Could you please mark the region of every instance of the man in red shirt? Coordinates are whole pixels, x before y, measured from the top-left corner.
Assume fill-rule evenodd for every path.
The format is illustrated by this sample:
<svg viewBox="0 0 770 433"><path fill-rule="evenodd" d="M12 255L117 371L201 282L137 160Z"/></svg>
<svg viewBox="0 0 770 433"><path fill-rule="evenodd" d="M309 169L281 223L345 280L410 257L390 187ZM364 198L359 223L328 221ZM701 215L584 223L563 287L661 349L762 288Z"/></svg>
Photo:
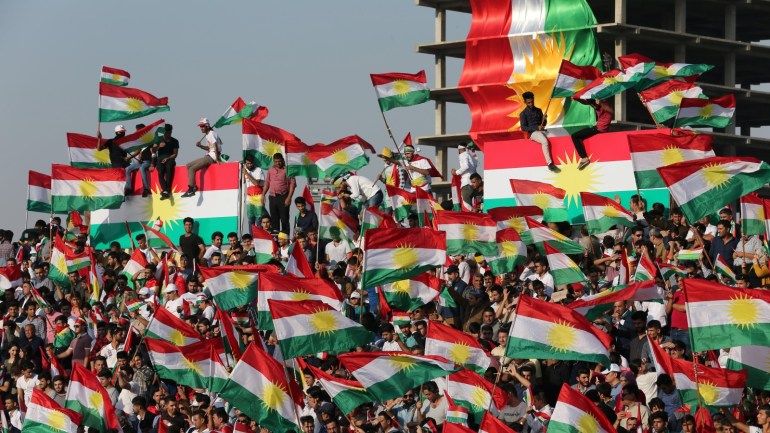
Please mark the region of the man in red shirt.
<svg viewBox="0 0 770 433"><path fill-rule="evenodd" d="M607 100L585 100L577 99L578 102L592 106L596 112L597 120L595 126L588 128L582 129L574 133L571 137L575 148L581 159L577 169L582 170L591 163L587 155L584 143L585 140L595 135L608 131L614 112Z"/></svg>
<svg viewBox="0 0 770 433"><path fill-rule="evenodd" d="M263 194L269 197L269 212L271 219L271 224L272 228L284 233L289 234L291 229L289 225L289 214L292 197L296 187L296 179L287 177L284 156L277 152L273 157L273 166L268 169L265 181L265 185Z"/></svg>

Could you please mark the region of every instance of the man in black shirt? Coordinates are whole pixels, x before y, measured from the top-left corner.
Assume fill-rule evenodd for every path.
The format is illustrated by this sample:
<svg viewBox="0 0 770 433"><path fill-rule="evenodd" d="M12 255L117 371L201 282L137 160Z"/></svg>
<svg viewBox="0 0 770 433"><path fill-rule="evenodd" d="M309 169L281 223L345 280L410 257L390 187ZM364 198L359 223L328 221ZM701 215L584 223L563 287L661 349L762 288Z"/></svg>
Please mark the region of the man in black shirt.
<svg viewBox="0 0 770 433"><path fill-rule="evenodd" d="M194 219L190 217L187 217L183 220L185 233L179 238L179 245L183 254L187 255L190 259L187 263L187 268L193 268L193 259L199 266L200 264L205 252L205 246L202 238L192 232L194 224Z"/></svg>
<svg viewBox="0 0 770 433"><path fill-rule="evenodd" d="M520 122L521 130L530 133L529 139L541 144L543 154L549 170L558 174L561 170L553 163L551 155L551 148L550 143L546 134L545 128L547 117L542 110L534 105L534 94L531 92L525 92L522 96L526 106L520 114Z"/></svg>
<svg viewBox="0 0 770 433"><path fill-rule="evenodd" d="M127 153L113 142L117 139L125 136L126 131L123 125L117 125L114 130L115 132L115 138L106 140L103 144L101 140L101 133L97 132L98 143L97 150L102 151L100 150L108 149L111 166L113 168L125 168L127 165Z"/></svg>
<svg viewBox="0 0 770 433"><path fill-rule="evenodd" d="M158 178L161 189L161 195L160 199L164 200L170 197L173 184L176 162L176 158L178 154L179 144L178 140L172 137L173 125L166 123L165 127L163 139L158 145L155 165L158 171Z"/></svg>

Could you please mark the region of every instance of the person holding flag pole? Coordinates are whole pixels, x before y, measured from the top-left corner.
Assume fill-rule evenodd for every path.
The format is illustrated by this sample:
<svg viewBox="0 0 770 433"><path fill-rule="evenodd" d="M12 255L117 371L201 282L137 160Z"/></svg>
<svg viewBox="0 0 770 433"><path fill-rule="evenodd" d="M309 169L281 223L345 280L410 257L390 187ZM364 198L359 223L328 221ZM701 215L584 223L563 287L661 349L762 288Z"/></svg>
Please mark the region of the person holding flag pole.
<svg viewBox="0 0 770 433"><path fill-rule="evenodd" d="M195 145L199 148L207 151L207 154L202 157L192 161L186 164L188 175L188 190L181 197L193 197L198 190L195 180L195 176L198 171L204 169L212 164L222 162L222 141L218 135L211 126L207 118L203 117L198 122L201 131L204 135ZM201 144L202 139L206 139L207 145L205 146Z"/></svg>

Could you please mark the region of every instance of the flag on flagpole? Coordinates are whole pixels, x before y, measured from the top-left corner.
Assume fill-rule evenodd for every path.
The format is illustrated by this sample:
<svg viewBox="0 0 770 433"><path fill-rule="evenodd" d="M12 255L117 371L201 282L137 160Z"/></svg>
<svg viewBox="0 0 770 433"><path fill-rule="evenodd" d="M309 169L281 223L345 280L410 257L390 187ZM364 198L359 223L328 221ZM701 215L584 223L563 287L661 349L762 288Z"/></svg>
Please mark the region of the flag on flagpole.
<svg viewBox="0 0 770 433"><path fill-rule="evenodd" d="M622 68L629 68L641 64L651 64L653 66L645 76L641 78L640 82L637 88L641 89L645 89L662 81L666 82L677 81L670 78L678 77L682 78L689 82L695 81L699 75L712 69L714 65L702 64L672 63L660 63L640 54L634 53L618 57L618 60Z"/></svg>
<svg viewBox="0 0 770 433"><path fill-rule="evenodd" d="M36 387L32 391L30 403L27 407L22 428L25 433L77 433L79 425L83 422L83 416L73 410L64 408L52 398L48 396L45 392Z"/></svg>
<svg viewBox="0 0 770 433"><path fill-rule="evenodd" d="M496 413L504 408L508 400L506 392L493 384L480 375L472 371L466 369L453 373L447 377L447 389L450 394L454 396L455 403L460 406L467 408L474 419L474 424L479 424L484 413L490 408Z"/></svg>
<svg viewBox="0 0 770 433"><path fill-rule="evenodd" d="M547 243L543 244L545 250L546 256L549 266L549 271L553 277L555 285L563 285L573 283L586 282L587 280L585 275L577 264L565 254L553 247Z"/></svg>
<svg viewBox="0 0 770 433"><path fill-rule="evenodd" d="M332 240L339 239L346 241L353 248L353 243L359 232L358 220L348 213L343 211L337 207L327 203L321 203L321 212L319 220L319 238Z"/></svg>
<svg viewBox="0 0 770 433"><path fill-rule="evenodd" d="M712 157L698 160L682 162L657 169L670 192L673 199L677 202L689 221L695 221L707 215L714 213L723 206L738 199L742 196L755 191L770 182L770 166L766 163L757 159L748 157Z"/></svg>
<svg viewBox="0 0 770 433"><path fill-rule="evenodd" d="M79 413L83 416L82 425L98 431L105 431L109 429L119 429L119 423L110 396L100 383L95 374L88 370L81 363L73 363L72 372L65 399L64 407Z"/></svg>
<svg viewBox="0 0 770 433"><path fill-rule="evenodd" d="M444 392L444 396L447 402L447 407L445 423L454 424L459 424L467 427L469 415L468 410L466 407L456 405L451 397L449 392L445 390Z"/></svg>
<svg viewBox="0 0 770 433"><path fill-rule="evenodd" d="M305 188L304 188L301 196L305 199L307 211L312 213L316 211L315 208L315 203L311 192L308 186L309 185L305 185Z"/></svg>
<svg viewBox="0 0 770 433"><path fill-rule="evenodd" d="M674 127L691 126L708 126L718 128L725 128L730 124L735 111L735 97L732 93L721 97L708 99L694 98L684 98L681 100L678 113L674 123Z"/></svg>
<svg viewBox="0 0 770 433"><path fill-rule="evenodd" d="M502 207L490 209L488 213L492 219L496 222L498 230L510 229L514 229L518 232L525 244L530 245L534 243L529 232L525 217L530 217L539 223L543 221L543 209L536 206L513 206L509 207Z"/></svg>
<svg viewBox="0 0 770 433"><path fill-rule="evenodd" d="M394 216L396 221L402 221L407 218L416 208L416 194L394 186L386 185L386 190Z"/></svg>
<svg viewBox="0 0 770 433"><path fill-rule="evenodd" d="M100 81L109 84L117 86L127 86L129 82L130 78L130 73L124 70L113 68L106 66L102 66Z"/></svg>
<svg viewBox="0 0 770 433"><path fill-rule="evenodd" d="M172 314L164 306L158 306L153 316L150 320L145 331L147 337L163 340L173 344L177 346L182 347L201 341L201 335L184 321Z"/></svg>
<svg viewBox="0 0 770 433"><path fill-rule="evenodd" d="M364 209L362 219L362 233L366 234L366 230L374 228L398 228L398 225L391 216L382 211L378 207L375 206Z"/></svg>
<svg viewBox="0 0 770 433"><path fill-rule="evenodd" d="M425 338L425 346L424 353L427 355L433 355L445 358L457 364L472 370L480 374L484 374L491 363L490 355L483 349L476 339L470 335L436 321L429 321L427 332Z"/></svg>
<svg viewBox="0 0 770 433"><path fill-rule="evenodd" d="M253 156L257 166L265 170L271 167L273 163L273 156L278 153L282 154L286 154L286 143L291 141L296 142L300 142L299 138L294 134L277 127L250 119L242 119L242 140L243 158L249 155ZM287 167L290 162L287 160ZM291 175L287 170L287 175Z"/></svg>
<svg viewBox="0 0 770 433"><path fill-rule="evenodd" d="M51 213L51 176L31 170L28 171L28 185L27 206L27 210L44 213Z"/></svg>
<svg viewBox="0 0 770 433"><path fill-rule="evenodd" d="M682 249L678 252L676 257L678 261L698 260L702 257L703 253L703 248L694 248L692 249Z"/></svg>
<svg viewBox="0 0 770 433"><path fill-rule="evenodd" d="M497 245L495 241L496 229L496 223L489 215L472 212L446 211L438 211L436 218L438 230L445 232L447 241L447 254L451 256L470 253L478 253L490 257L497 255Z"/></svg>
<svg viewBox="0 0 770 433"><path fill-rule="evenodd" d="M390 283L383 284L381 287L382 292L389 305L400 310L407 311L412 311L433 301L439 294L441 284L441 280L429 273L424 273L415 277Z"/></svg>
<svg viewBox="0 0 770 433"><path fill-rule="evenodd" d="M318 168L324 172L326 176L333 178L346 172L358 170L366 166L369 162L369 156L377 153L372 145L356 135L352 135L340 139L328 144L318 144L308 147L306 155Z"/></svg>
<svg viewBox="0 0 770 433"><path fill-rule="evenodd" d="M556 231L538 222L534 219L528 217L524 217L526 225L533 243L541 254L546 254L545 247L546 244L565 254L584 254L583 247L579 244Z"/></svg>
<svg viewBox="0 0 770 433"><path fill-rule="evenodd" d="M343 305L341 292L331 281L319 278L297 278L292 276L269 272L260 272L258 279L257 313L258 329L263 330L273 330L268 299L292 301L315 300L323 302L336 310L341 311Z"/></svg>
<svg viewBox="0 0 770 433"><path fill-rule="evenodd" d="M422 70L415 74L398 73L370 74L372 82L376 92L381 111L385 112L394 108L416 105L429 101L430 91L427 84L425 72L426 71Z"/></svg>
<svg viewBox="0 0 770 433"><path fill-rule="evenodd" d="M255 263L259 265L266 265L274 258L274 254L278 251L278 246L270 233L260 227L252 226L251 231L255 255Z"/></svg>
<svg viewBox="0 0 770 433"><path fill-rule="evenodd" d="M378 228L367 231L369 236L363 247L365 256L362 282L363 288L370 288L380 285L411 278L443 265L446 257L446 233L425 228L392 229Z"/></svg>
<svg viewBox="0 0 770 433"><path fill-rule="evenodd" d="M616 430L601 409L585 396L565 383L562 387L556 404L551 415L548 425L548 433L575 433L576 431L598 433L615 433Z"/></svg>
<svg viewBox="0 0 770 433"><path fill-rule="evenodd" d="M106 139L100 140L96 137L75 133L67 133L67 143L70 160L70 165L77 168L107 168L111 167L108 149L98 150L99 143L105 143Z"/></svg>
<svg viewBox="0 0 770 433"><path fill-rule="evenodd" d="M663 296L662 290L656 286L655 281L651 280L647 281L638 281L634 283L626 285L619 285L598 293L578 300L568 305L569 308L585 316L587 319L592 321L599 316L610 310L615 302L630 301L642 302L651 301L655 301L662 302Z"/></svg>
<svg viewBox="0 0 770 433"><path fill-rule="evenodd" d="M654 263L649 259L647 255L642 255L637 265L636 271L632 281L639 282L648 281L653 280L657 274L657 269Z"/></svg>
<svg viewBox="0 0 770 433"><path fill-rule="evenodd" d="M118 209L125 200L124 191L126 179L125 170L117 168L94 169L90 168L79 168L58 164L53 164L51 189L52 201L52 209L54 213L65 213L75 210L80 211L106 209Z"/></svg>
<svg viewBox="0 0 770 433"><path fill-rule="evenodd" d="M4 291L13 288L17 287L21 285L23 281L23 276L20 263L15 265L11 266L0 267L0 290Z"/></svg>
<svg viewBox="0 0 770 433"><path fill-rule="evenodd" d="M534 181L515 179L511 179L510 182L512 191L516 200L517 206L536 206L543 210L544 219L550 221L566 221L567 215L564 200L566 194L565 190L553 186L549 184Z"/></svg>
<svg viewBox="0 0 770 433"><path fill-rule="evenodd" d="M667 187L657 170L658 167L663 167L680 162L716 156L712 148L713 135L692 133L679 135L660 134L628 135L629 148L634 170L634 175L639 189L662 188Z"/></svg>
<svg viewBox="0 0 770 433"><path fill-rule="evenodd" d="M129 154L143 149L147 147L158 143L163 140L165 129L165 119L161 119L134 132L114 140L113 144L118 146L125 152Z"/></svg>
<svg viewBox="0 0 770 433"><path fill-rule="evenodd" d="M731 266L727 262L721 254L717 254L717 256L714 262L714 269L719 276L724 284L734 285L736 281L736 275L733 271Z"/></svg>
<svg viewBox="0 0 770 433"><path fill-rule="evenodd" d="M261 122L268 116L269 112L268 108L260 105L253 101L247 104L241 97L238 97L216 122L213 128L220 128L227 125L242 123L242 119L251 119L257 122Z"/></svg>
<svg viewBox="0 0 770 433"><path fill-rule="evenodd" d="M691 83L674 80L669 80L650 88L640 92L639 95L649 110L655 122L662 123L676 116L682 99L685 98L707 98L700 87Z"/></svg>
<svg viewBox="0 0 770 433"><path fill-rule="evenodd" d="M580 99L584 100L597 99L602 100L607 99L617 94L621 93L638 85L642 79L654 66L654 64L648 63L642 63L628 67L623 71L616 69L606 72L571 97L574 99Z"/></svg>
<svg viewBox="0 0 770 433"><path fill-rule="evenodd" d="M158 112L169 111L168 97L158 98L141 90L132 88L116 86L102 82L99 84L99 122L114 122L133 119L143 117Z"/></svg>
<svg viewBox="0 0 770 433"><path fill-rule="evenodd" d="M557 76L554 85L551 98L569 98L584 88L599 77L602 73L595 66L578 66L565 59L563 59Z"/></svg>
<svg viewBox="0 0 770 433"><path fill-rule="evenodd" d="M621 226L632 227L636 224L634 215L618 203L612 199L587 192L580 193L586 225L590 234L596 234L606 232L613 226Z"/></svg>
<svg viewBox="0 0 770 433"><path fill-rule="evenodd" d="M155 369L156 374L162 379L172 380L178 384L198 388L202 388L217 392L221 390L228 378L227 370L222 362L216 354L224 352L221 339L212 339L204 340L185 346L181 348L165 341L151 338L145 338L144 342Z"/></svg>
<svg viewBox="0 0 770 433"><path fill-rule="evenodd" d="M346 415L352 412L361 405L375 401L375 397L369 394L358 381L340 378L331 375L318 368L308 365L306 366L320 385L329 395L336 406Z"/></svg>
<svg viewBox="0 0 770 433"><path fill-rule="evenodd" d="M766 216L764 210L764 203L766 200L761 198L755 193L750 193L740 198L741 233L745 235L765 235Z"/></svg>
<svg viewBox="0 0 770 433"><path fill-rule="evenodd" d="M487 257L488 264L494 275L502 275L514 271L516 267L526 262L527 254L527 249L525 243L515 228L509 228L496 231L496 240L498 252L494 257Z"/></svg>
<svg viewBox="0 0 770 433"><path fill-rule="evenodd" d="M739 371L743 370L747 371L747 386L754 388L765 390L770 390L770 366L767 361L770 357L770 347L764 346L739 346L731 348L728 356L727 369Z"/></svg>
<svg viewBox="0 0 770 433"><path fill-rule="evenodd" d="M257 298L257 285L258 275L257 268L249 268L241 266L221 266L212 268L200 266L198 269L201 273L204 279L205 286L210 292L218 306L226 311L240 306L252 304Z"/></svg>
<svg viewBox="0 0 770 433"><path fill-rule="evenodd" d="M285 270L287 274L302 278L312 278L314 275L313 269L309 263L305 253L298 243L294 243L291 248L288 261Z"/></svg>

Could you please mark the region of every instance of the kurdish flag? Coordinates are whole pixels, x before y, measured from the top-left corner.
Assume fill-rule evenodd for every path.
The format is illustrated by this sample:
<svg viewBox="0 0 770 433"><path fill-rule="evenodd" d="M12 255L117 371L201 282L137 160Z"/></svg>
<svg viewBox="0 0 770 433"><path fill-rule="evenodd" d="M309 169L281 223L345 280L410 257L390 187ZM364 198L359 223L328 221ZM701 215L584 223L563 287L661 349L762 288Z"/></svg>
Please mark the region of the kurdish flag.
<svg viewBox="0 0 770 433"><path fill-rule="evenodd" d="M340 290L330 281L318 278L297 278L292 276L269 272L262 272L257 275L259 288L257 300L258 328L262 330L273 330L268 299L286 301L301 301L310 300L321 301L339 312L342 308L342 296Z"/></svg>
<svg viewBox="0 0 770 433"><path fill-rule="evenodd" d="M263 169L267 169L271 167L273 163L273 155L279 153L283 154L286 153L286 143L290 141L301 141L296 135L277 127L273 126L250 119L242 119L242 138L243 158L250 154L254 157L256 165Z"/></svg>
<svg viewBox="0 0 770 433"><path fill-rule="evenodd" d="M748 345L761 345L770 346L770 295L763 291L727 287L716 282L694 279L684 279L683 283L686 302L685 306L688 312L689 330L694 352ZM715 310L723 314L714 314Z"/></svg>
<svg viewBox="0 0 770 433"><path fill-rule="evenodd" d="M746 385L750 387L765 390L770 390L770 365L768 365L768 359L770 359L770 347L764 346L739 346L730 349L727 365L727 368L733 370L746 370L748 374Z"/></svg>
<svg viewBox="0 0 770 433"><path fill-rule="evenodd" d="M636 301L640 302L651 301L662 301L663 293L661 289L657 287L654 281L650 280L648 281L638 281L634 283L626 285L619 285L598 293L573 302L568 307L592 321L599 316L610 310L615 302L626 301Z"/></svg>
<svg viewBox="0 0 770 433"><path fill-rule="evenodd" d="M528 296L520 296L519 300L506 346L505 356L519 358L533 358L589 361L609 365L609 348L613 340L609 335L601 331L579 313L565 306L535 299Z"/></svg>
<svg viewBox="0 0 770 433"><path fill-rule="evenodd" d="M103 169L75 168L67 165L53 164L51 189L52 197L52 209L54 213L65 213L75 210L80 211L104 209L118 209L124 201L125 174L125 170L108 168Z"/></svg>
<svg viewBox="0 0 770 433"><path fill-rule="evenodd" d="M225 310L229 310L241 306L250 304L256 300L257 296L257 287L258 273L256 270L241 266L223 266L211 268L200 266L198 268L203 276L205 285L208 289L219 307Z"/></svg>
<svg viewBox="0 0 770 433"><path fill-rule="evenodd" d="M321 203L321 212L319 220L319 238L324 239L341 239L347 241L349 245L353 246L353 242L359 232L358 219L343 211L336 206L326 203Z"/></svg>
<svg viewBox="0 0 770 433"><path fill-rule="evenodd" d="M71 342L75 337L75 334L69 326L65 325L59 329L57 327L56 331L53 344L55 348L64 348L68 347Z"/></svg>
<svg viewBox="0 0 770 433"><path fill-rule="evenodd" d="M702 257L703 253L703 248L686 249L682 249L678 252L676 256L678 261L689 260L698 260Z"/></svg>
<svg viewBox="0 0 770 433"><path fill-rule="evenodd" d="M702 64L672 63L659 63L645 56L635 53L624 55L617 58L623 68L629 68L641 64L652 64L653 66L645 76L641 78L640 82L637 88L644 89L660 82L668 80L675 77L685 78L688 83L694 81L699 75L712 69L714 65Z"/></svg>
<svg viewBox="0 0 770 433"><path fill-rule="evenodd" d="M51 176L41 173L35 171L29 170L28 175L28 183L27 206L27 211L34 211L44 213L51 213Z"/></svg>
<svg viewBox="0 0 770 433"><path fill-rule="evenodd" d="M560 252L567 254L584 254L583 247L579 244L556 231L555 231L531 218L525 217L526 225L533 243L542 254L546 253L544 246L547 244Z"/></svg>
<svg viewBox="0 0 770 433"><path fill-rule="evenodd" d="M456 405L456 404L451 397L448 391L445 390L444 395L446 399L447 403L447 407L446 418L444 426L445 429L453 424L459 424L467 427L468 423L469 414L467 408L460 406Z"/></svg>
<svg viewBox="0 0 770 433"><path fill-rule="evenodd" d="M643 255L637 264L636 271L632 280L638 282L650 281L654 280L654 279L657 274L657 269L654 263L650 259L647 255Z"/></svg>
<svg viewBox="0 0 770 433"><path fill-rule="evenodd" d="M485 256L495 256L497 252L497 246L495 241L496 229L496 223L489 215L474 212L446 211L437 211L436 221L438 230L446 232L447 244L447 254L451 256L470 253L479 253Z"/></svg>
<svg viewBox="0 0 770 433"><path fill-rule="evenodd" d="M715 212L726 204L737 200L741 197L758 189L770 182L770 166L766 163L757 159L748 157L712 157L698 160L682 162L657 169L673 197L689 220L694 221Z"/></svg>
<svg viewBox="0 0 770 433"><path fill-rule="evenodd" d="M70 165L77 168L107 168L111 165L109 157L109 153L108 149L98 150L98 145L100 140L96 137L75 133L67 133L67 142L70 161ZM101 143L106 142L106 139L102 139Z"/></svg>
<svg viewBox="0 0 770 433"><path fill-rule="evenodd" d="M384 112L394 108L421 104L429 100L430 92L427 83L425 72L426 71L422 70L415 74L398 73L370 74L371 79L377 95L380 108Z"/></svg>
<svg viewBox="0 0 770 433"><path fill-rule="evenodd" d="M674 379L683 403L693 409L699 406L701 401L706 408L726 407L740 404L747 379L747 370L736 371L720 368L712 368L681 359L670 358L672 373L667 372ZM697 376L693 369L698 369Z"/></svg>
<svg viewBox="0 0 770 433"><path fill-rule="evenodd" d="M326 176L332 177L332 178L350 171L358 170L366 166L369 162L369 155L377 153L372 145L356 135L352 135L338 140L326 145L318 144L308 147L307 151L307 155L319 169L323 171Z"/></svg>
<svg viewBox="0 0 770 433"><path fill-rule="evenodd" d="M163 340L174 344L175 346L182 347L201 341L201 335L184 321L175 316L164 307L158 306L145 331L145 335L150 338Z"/></svg>
<svg viewBox="0 0 770 433"><path fill-rule="evenodd" d="M145 343L156 372L161 379L172 380L176 383L194 388L202 388L217 392L221 390L228 379L228 373L218 354L224 351L222 339L212 339L204 340L185 346L183 350L179 347L165 341L151 338L145 338Z"/></svg>
<svg viewBox="0 0 770 433"><path fill-rule="evenodd" d="M581 192L580 195L583 207L583 211L589 234L596 234L605 232L614 226L620 226L633 227L635 224L635 216L614 200L603 196L587 192Z"/></svg>
<svg viewBox="0 0 770 433"><path fill-rule="evenodd" d="M320 179L327 176L315 163L308 155L312 148L317 145L310 146L300 141L294 140L288 140L285 144L287 171L287 177L303 177Z"/></svg>
<svg viewBox="0 0 770 433"><path fill-rule="evenodd" d="M55 234L54 240L51 250L49 274L49 279L58 285L66 288L70 288L70 284L67 267L66 256L65 252L67 248L57 232Z"/></svg>
<svg viewBox="0 0 770 433"><path fill-rule="evenodd" d="M684 98L681 100L678 113L674 123L674 127L688 126L708 126L718 128L726 128L730 123L735 111L735 98L733 94L729 94L721 97L708 99L692 98Z"/></svg>
<svg viewBox="0 0 770 433"><path fill-rule="evenodd" d="M552 275L556 285L562 285L572 283L587 281L585 275L576 263L565 254L548 244L547 242L543 244L549 265L549 270Z"/></svg>
<svg viewBox="0 0 770 433"><path fill-rule="evenodd" d="M376 228L397 228L399 227L394 220L392 216L387 214L379 209L379 207L374 206L364 209L362 219L362 233L369 229Z"/></svg>
<svg viewBox="0 0 770 433"><path fill-rule="evenodd" d="M668 281L678 276L683 278L687 278L687 273L685 269L679 266L661 263L658 263L658 267L662 275L664 281Z"/></svg>
<svg viewBox="0 0 770 433"><path fill-rule="evenodd" d="M21 285L23 281L23 275L21 271L21 267L20 263L15 265L11 266L0 267L0 290L4 291L13 288L17 287Z"/></svg>
<svg viewBox="0 0 770 433"><path fill-rule="evenodd" d="M153 226L151 227L142 223L142 227L145 232L148 245L155 248L168 248L175 251L178 251L178 249L167 235L161 232L163 225L163 221L159 218L153 222Z"/></svg>
<svg viewBox="0 0 770 433"><path fill-rule="evenodd" d="M257 122L260 122L268 116L269 112L268 108L260 105L253 101L247 104L241 97L238 97L216 122L214 125L215 128L220 128L227 125L234 124L241 124L243 119L251 119Z"/></svg>
<svg viewBox="0 0 770 433"><path fill-rule="evenodd" d="M105 431L109 429L119 429L119 423L109 395L97 378L97 376L79 363L74 363L67 392L64 407L82 414L82 425L98 431Z"/></svg>
<svg viewBox="0 0 770 433"><path fill-rule="evenodd" d="M657 170L658 167L663 167L680 162L716 156L712 148L713 136L706 134L689 134L675 135L659 133L661 134L629 135L628 140L631 158L633 163L635 180L639 189L660 188L666 187Z"/></svg>
<svg viewBox="0 0 770 433"><path fill-rule="evenodd" d="M343 414L347 415L363 404L369 403L376 400L374 396L370 395L358 381L339 378L331 375L318 368L308 365L307 367L320 385L329 395L336 406L339 407Z"/></svg>
<svg viewBox="0 0 770 433"><path fill-rule="evenodd" d="M390 206L393 210L394 216L396 221L402 221L408 217L416 208L416 194L394 186L385 185L388 198L390 202Z"/></svg>
<svg viewBox="0 0 770 433"><path fill-rule="evenodd" d="M148 263L144 254L138 249L134 249L130 259L126 265L123 269L121 273L127 277L130 282L136 273L144 270Z"/></svg>
<svg viewBox="0 0 770 433"><path fill-rule="evenodd" d="M374 340L374 334L356 322L346 317L341 313L320 301L309 300L303 301L283 301L268 299L269 306L277 339L281 348L281 352L285 359L295 358L305 355L322 352L326 352L334 355L347 352L358 346L364 346Z"/></svg>
<svg viewBox="0 0 770 433"><path fill-rule="evenodd" d="M255 221L259 221L267 212L265 205L265 198L263 189L261 187L251 185L246 190L246 209L247 217L251 218L255 218Z"/></svg>
<svg viewBox="0 0 770 433"><path fill-rule="evenodd" d="M700 87L691 83L675 80L669 80L641 92L639 94L641 98L647 106L655 122L662 123L676 116L682 99L685 98L707 98Z"/></svg>
<svg viewBox="0 0 770 433"><path fill-rule="evenodd" d="M365 266L363 270L362 282L363 288L371 288L376 286L411 278L443 265L446 258L446 233L425 228L390 229L378 228L367 231L369 236L364 244Z"/></svg>
<svg viewBox="0 0 770 433"><path fill-rule="evenodd" d="M130 73L124 70L113 68L106 66L102 66L100 81L101 82L116 86L127 86L129 82L130 78Z"/></svg>
<svg viewBox="0 0 770 433"><path fill-rule="evenodd" d="M283 366L269 355L256 344L251 343L240 360L234 367L220 395L223 398L250 418L271 431L284 431L299 430L296 424L296 413L301 412L302 398L302 390L293 379L287 379Z"/></svg>
<svg viewBox="0 0 770 433"><path fill-rule="evenodd" d="M741 226L741 232L745 235L764 235L767 216L764 211L764 204L766 200L762 199L755 193L750 193L740 198Z"/></svg>
<svg viewBox="0 0 770 433"><path fill-rule="evenodd" d="M637 86L645 75L652 69L654 65L650 63L642 63L629 67L622 71L616 69L606 72L571 97L574 99L581 99L585 100L596 99L603 100Z"/></svg>
<svg viewBox="0 0 770 433"><path fill-rule="evenodd" d="M436 321L429 321L427 332L425 338L425 345L424 354L430 355L440 356L480 374L484 374L491 363L490 355L483 349L476 339L470 335Z"/></svg>
<svg viewBox="0 0 770 433"><path fill-rule="evenodd" d="M99 122L114 122L133 119L143 117L158 112L169 111L168 101L168 97L158 98L148 93L138 89L116 86L102 82L99 84Z"/></svg>
<svg viewBox="0 0 770 433"><path fill-rule="evenodd" d="M400 310L407 311L411 311L416 309L433 301L439 295L441 283L440 279L426 272L415 277L381 285L382 292L388 304Z"/></svg>
<svg viewBox="0 0 770 433"><path fill-rule="evenodd" d="M365 387L367 391L381 401L401 396L406 391L414 388L428 381L445 376L457 370L452 362L440 357L434 356L408 354L400 352L352 352L337 356L340 362Z"/></svg>
<svg viewBox="0 0 770 433"><path fill-rule="evenodd" d="M517 179L510 179L510 185L518 206L536 206L543 210L544 219L548 221L562 221L566 220L567 215L564 203L564 199L566 194L565 190L558 188L546 183Z"/></svg>
<svg viewBox="0 0 770 433"><path fill-rule="evenodd" d="M506 392L491 383L475 372L468 370L462 370L448 376L447 381L447 390L453 397L455 403L460 406L468 409L470 414L473 415L475 424L479 424L484 414L494 401L493 407L499 410L504 408L508 400Z"/></svg>
<svg viewBox="0 0 770 433"><path fill-rule="evenodd" d="M552 93L551 98L569 98L595 80L602 74L595 66L579 66L572 63L566 59L563 59L556 79Z"/></svg>
<svg viewBox="0 0 770 433"><path fill-rule="evenodd" d="M522 240L527 244L533 244L525 218L529 217L538 222L543 222L543 209L536 206L507 206L503 207L499 207L488 210L488 214L496 223L498 231L508 229L515 229L520 235Z"/></svg>
<svg viewBox="0 0 770 433"><path fill-rule="evenodd" d="M582 394L565 383L562 387L557 401L548 424L548 433L582 433L586 432L599 433L615 433L616 430L604 414L592 401Z"/></svg>
<svg viewBox="0 0 770 433"><path fill-rule="evenodd" d="M714 263L715 270L718 275L723 283L726 284L734 285L736 281L736 276L731 267L725 259L725 258L718 254Z"/></svg>
<svg viewBox="0 0 770 433"><path fill-rule="evenodd" d="M252 230L253 244L255 252L255 263L263 265L269 263L273 258L278 249L277 245L271 234L262 228L256 226L252 226Z"/></svg>
<svg viewBox="0 0 770 433"><path fill-rule="evenodd" d="M165 130L165 119L161 119L140 129L135 132L114 140L114 144L119 146L124 151L129 154L133 152L141 150L147 147L158 143L162 141Z"/></svg>
<svg viewBox="0 0 770 433"><path fill-rule="evenodd" d="M486 257L491 270L494 275L502 275L509 272L513 272L518 266L526 261L527 255L527 249L524 241L515 228L509 228L496 231L496 239L498 254L492 257Z"/></svg>
<svg viewBox="0 0 770 433"><path fill-rule="evenodd" d="M32 392L30 403L27 407L22 428L24 432L31 433L76 433L83 420L82 416L74 410L63 408L54 400L41 390L35 387Z"/></svg>
<svg viewBox="0 0 770 433"><path fill-rule="evenodd" d="M513 430L500 420L489 412L484 414L481 422L478 433L513 433ZM589 429L588 431L593 431Z"/></svg>

